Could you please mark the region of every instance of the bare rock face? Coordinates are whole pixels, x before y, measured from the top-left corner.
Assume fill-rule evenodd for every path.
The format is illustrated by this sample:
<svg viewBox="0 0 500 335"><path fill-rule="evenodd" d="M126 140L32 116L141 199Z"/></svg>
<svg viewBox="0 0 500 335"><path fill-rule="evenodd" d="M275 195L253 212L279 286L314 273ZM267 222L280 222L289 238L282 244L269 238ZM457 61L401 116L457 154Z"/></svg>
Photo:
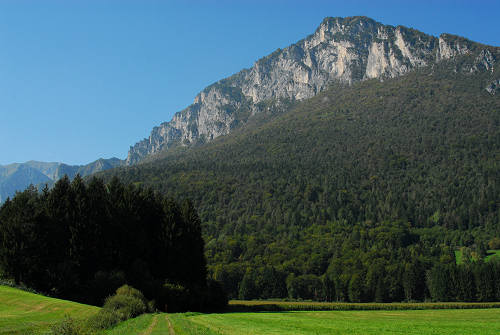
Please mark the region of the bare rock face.
<svg viewBox="0 0 500 335"><path fill-rule="evenodd" d="M475 43L456 36L444 34L438 38L401 26L396 27L384 25L365 17L351 17L347 18L326 18L312 35L284 49L279 49L256 62L252 68L243 70L206 88L195 97L194 103L182 111L175 114L172 120L154 128L149 138L139 142L131 147L126 161L128 165L138 163L146 157L167 149L175 145L187 145L209 141L219 136L230 133L234 127L244 124L250 115L260 112L260 104L281 99L300 100L309 98L317 94L333 83L351 84L366 79L379 79L397 77L414 69L471 52ZM486 48L478 57L477 65L491 70L496 60Z"/></svg>

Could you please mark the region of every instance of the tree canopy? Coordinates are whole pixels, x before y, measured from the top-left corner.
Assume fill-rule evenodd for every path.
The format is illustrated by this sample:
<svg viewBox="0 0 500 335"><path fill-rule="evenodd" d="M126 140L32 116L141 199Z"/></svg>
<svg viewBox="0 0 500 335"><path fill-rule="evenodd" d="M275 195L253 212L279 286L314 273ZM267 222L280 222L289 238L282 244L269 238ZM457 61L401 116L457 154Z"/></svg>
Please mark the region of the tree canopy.
<svg viewBox="0 0 500 335"><path fill-rule="evenodd" d="M101 179L93 178L86 184L78 175L72 182L66 177L58 181L52 189L45 188L40 194L33 186L18 194L12 199L6 201L0 209L0 268L4 275L37 290L59 297L101 305L103 300L121 285L129 284L141 290L150 298L159 302L169 298L162 295L165 290L165 284L174 284L186 290L202 292L207 289L207 274L200 220L194 207L190 201L177 202L150 189L142 189L121 183L116 177L106 184ZM185 308L197 309L204 304L201 296L199 305L189 305Z"/></svg>

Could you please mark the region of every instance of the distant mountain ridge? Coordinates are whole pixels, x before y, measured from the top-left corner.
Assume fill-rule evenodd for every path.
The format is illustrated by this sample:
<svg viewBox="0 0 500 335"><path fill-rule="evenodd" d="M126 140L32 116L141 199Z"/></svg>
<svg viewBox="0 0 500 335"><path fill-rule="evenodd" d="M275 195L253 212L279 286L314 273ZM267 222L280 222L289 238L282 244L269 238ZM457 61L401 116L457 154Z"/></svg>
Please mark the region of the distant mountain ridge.
<svg viewBox="0 0 500 335"><path fill-rule="evenodd" d="M4 202L8 197L12 197L16 191L21 191L30 185L42 185L46 184L50 185L61 178L66 174L71 179L80 173L81 177L123 165L124 161L117 158L111 158L109 159L99 159L86 165L69 165L57 162L48 162L30 161L23 163L16 163L0 166L0 203Z"/></svg>
<svg viewBox="0 0 500 335"><path fill-rule="evenodd" d="M284 49L279 49L258 61L249 69L245 69L230 77L219 81L209 86L196 96L192 105L174 115L171 121L163 123L153 129L150 136L131 147L126 160L128 166L142 161L148 157L177 145L186 145L204 143L222 135L228 134L235 128L247 122L250 116L269 109L270 104L275 110L287 102L311 98L335 83L350 84L372 78L380 79L397 77L415 69L468 53L478 53L475 62L467 70L474 71L480 68L492 71L496 60L494 54L485 46L454 35L443 34L438 38L407 27L384 25L366 17L326 18L312 35ZM498 81L493 81L486 89L493 94L498 91Z"/></svg>

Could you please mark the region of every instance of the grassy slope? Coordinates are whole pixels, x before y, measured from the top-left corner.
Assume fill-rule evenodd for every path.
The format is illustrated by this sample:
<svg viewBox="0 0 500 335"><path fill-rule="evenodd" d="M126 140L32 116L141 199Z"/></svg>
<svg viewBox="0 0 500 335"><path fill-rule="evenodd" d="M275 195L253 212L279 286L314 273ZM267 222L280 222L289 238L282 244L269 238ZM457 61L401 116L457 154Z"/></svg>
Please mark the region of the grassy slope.
<svg viewBox="0 0 500 335"><path fill-rule="evenodd" d="M38 331L48 328L49 325L62 319L66 314L76 318L84 318L98 311L97 307L46 297L39 295L4 286L0 286L0 334L26 334L35 329Z"/></svg>
<svg viewBox="0 0 500 335"><path fill-rule="evenodd" d="M328 334L462 334L484 335L500 333L500 310L496 309L490 310L435 310L413 311L346 311L322 312L251 313L207 314L188 316L177 315L171 317L176 333L181 335L202 334Z"/></svg>

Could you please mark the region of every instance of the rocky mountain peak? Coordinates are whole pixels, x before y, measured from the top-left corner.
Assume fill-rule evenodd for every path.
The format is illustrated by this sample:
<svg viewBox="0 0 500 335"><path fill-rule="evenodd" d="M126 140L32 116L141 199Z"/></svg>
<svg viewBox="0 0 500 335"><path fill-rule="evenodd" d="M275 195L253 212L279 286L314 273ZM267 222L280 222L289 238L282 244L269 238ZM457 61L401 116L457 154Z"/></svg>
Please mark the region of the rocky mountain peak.
<svg viewBox="0 0 500 335"><path fill-rule="evenodd" d="M317 94L333 83L351 84L362 80L390 78L402 75L414 69L471 52L476 49L478 44L454 35L443 34L438 38L407 27L384 25L366 17L325 18L313 34L287 48L279 49L255 62L253 66L209 86L197 95L192 105L174 115L171 121L154 128L150 136L131 147L126 162L129 165L137 163L147 157L177 145L187 145L209 141L219 136L230 133L232 129L245 123L251 115L261 112L264 105L274 104L279 107L281 101L295 101L309 98ZM494 66L496 60L488 50L484 49L476 63L479 67L490 69Z"/></svg>

